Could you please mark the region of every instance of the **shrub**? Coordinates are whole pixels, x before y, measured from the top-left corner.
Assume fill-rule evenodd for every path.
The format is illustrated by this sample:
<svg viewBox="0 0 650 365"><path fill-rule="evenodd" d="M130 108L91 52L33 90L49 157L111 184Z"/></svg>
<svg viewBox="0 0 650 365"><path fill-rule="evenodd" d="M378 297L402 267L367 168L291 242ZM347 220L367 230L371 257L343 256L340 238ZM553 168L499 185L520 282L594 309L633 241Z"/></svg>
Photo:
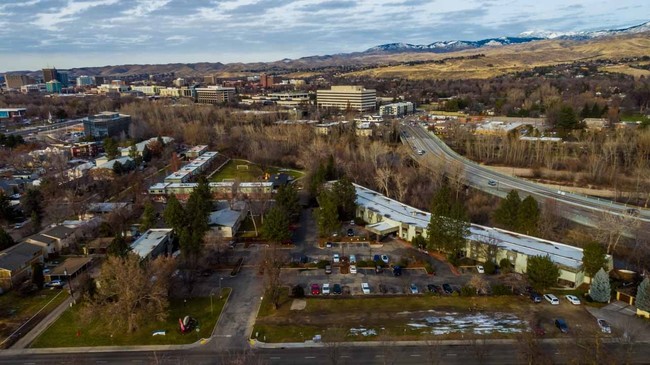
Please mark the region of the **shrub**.
<svg viewBox="0 0 650 365"><path fill-rule="evenodd" d="M325 266L330 265L330 261L328 260L319 260L317 264L316 263L317 268L321 269L325 269Z"/></svg>
<svg viewBox="0 0 650 365"><path fill-rule="evenodd" d="M476 289L470 286L468 286L466 285L461 288L460 296L467 297L475 296L476 294Z"/></svg>
<svg viewBox="0 0 650 365"><path fill-rule="evenodd" d="M449 263L450 263L454 266L458 266L460 260L455 254L451 253L447 255L447 259Z"/></svg>
<svg viewBox="0 0 650 365"><path fill-rule="evenodd" d="M512 295L513 293L511 289L511 288L501 284L496 284L492 286L492 294L496 296L508 295Z"/></svg>
<svg viewBox="0 0 650 365"><path fill-rule="evenodd" d="M512 265L509 259L507 258L502 258L504 259L500 260L499 265L501 272L505 274L510 273L512 270Z"/></svg>
<svg viewBox="0 0 650 365"><path fill-rule="evenodd" d="M297 285L293 287L292 286L291 296L295 298L303 298L305 295L304 289L301 285Z"/></svg>
<svg viewBox="0 0 650 365"><path fill-rule="evenodd" d="M483 266L486 274L492 275L493 274L496 272L496 265L491 261L487 261Z"/></svg>
<svg viewBox="0 0 650 365"><path fill-rule="evenodd" d="M428 262L423 266L428 274L435 274L435 271L432 265Z"/></svg>

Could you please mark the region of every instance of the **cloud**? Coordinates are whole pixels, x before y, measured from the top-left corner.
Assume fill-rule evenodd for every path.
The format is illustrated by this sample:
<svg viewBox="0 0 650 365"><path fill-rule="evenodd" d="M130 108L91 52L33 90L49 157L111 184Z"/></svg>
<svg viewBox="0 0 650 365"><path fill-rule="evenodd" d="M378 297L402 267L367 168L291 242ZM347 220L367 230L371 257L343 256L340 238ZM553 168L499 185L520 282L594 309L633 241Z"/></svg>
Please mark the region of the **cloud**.
<svg viewBox="0 0 650 365"><path fill-rule="evenodd" d="M60 30L59 24L75 21L73 20L78 19L74 16L84 12L85 12L95 7L113 5L117 4L120 0L102 0L82 2L81 1L77 2L69 0L66 6L59 9L55 8L49 9L53 12L35 14L35 20L30 23L47 31L56 31Z"/></svg>

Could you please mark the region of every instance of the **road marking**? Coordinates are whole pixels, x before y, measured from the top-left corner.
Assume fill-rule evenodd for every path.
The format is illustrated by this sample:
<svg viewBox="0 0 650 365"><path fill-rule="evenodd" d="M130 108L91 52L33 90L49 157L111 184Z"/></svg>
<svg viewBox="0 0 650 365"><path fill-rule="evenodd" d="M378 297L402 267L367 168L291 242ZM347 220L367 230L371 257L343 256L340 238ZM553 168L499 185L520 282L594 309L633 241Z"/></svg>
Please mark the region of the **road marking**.
<svg viewBox="0 0 650 365"><path fill-rule="evenodd" d="M306 356L303 358L308 359L314 359L317 357L313 356Z"/></svg>
<svg viewBox="0 0 650 365"><path fill-rule="evenodd" d="M380 358L384 357L384 355L375 355L376 358Z"/></svg>
<svg viewBox="0 0 650 365"><path fill-rule="evenodd" d="M450 353L446 354L446 356L457 356L457 354L453 353Z"/></svg>
<svg viewBox="0 0 650 365"><path fill-rule="evenodd" d="M270 357L271 360L278 360L282 357Z"/></svg>
<svg viewBox="0 0 650 365"><path fill-rule="evenodd" d="M346 355L342 355L339 357L344 358L350 358L350 356Z"/></svg>
<svg viewBox="0 0 650 365"><path fill-rule="evenodd" d="M419 357L422 355L418 354L412 354L409 356L414 357Z"/></svg>

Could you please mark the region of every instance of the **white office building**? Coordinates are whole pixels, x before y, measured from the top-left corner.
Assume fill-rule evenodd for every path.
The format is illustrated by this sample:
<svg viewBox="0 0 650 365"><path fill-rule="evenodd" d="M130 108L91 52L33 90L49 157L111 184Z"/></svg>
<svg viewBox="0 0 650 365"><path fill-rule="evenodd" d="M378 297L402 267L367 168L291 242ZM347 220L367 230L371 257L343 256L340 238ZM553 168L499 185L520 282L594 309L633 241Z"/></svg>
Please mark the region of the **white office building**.
<svg viewBox="0 0 650 365"><path fill-rule="evenodd" d="M364 111L373 110L376 108L376 91L372 89L366 89L361 86L332 86L330 90L317 90L317 107L328 107L346 110Z"/></svg>

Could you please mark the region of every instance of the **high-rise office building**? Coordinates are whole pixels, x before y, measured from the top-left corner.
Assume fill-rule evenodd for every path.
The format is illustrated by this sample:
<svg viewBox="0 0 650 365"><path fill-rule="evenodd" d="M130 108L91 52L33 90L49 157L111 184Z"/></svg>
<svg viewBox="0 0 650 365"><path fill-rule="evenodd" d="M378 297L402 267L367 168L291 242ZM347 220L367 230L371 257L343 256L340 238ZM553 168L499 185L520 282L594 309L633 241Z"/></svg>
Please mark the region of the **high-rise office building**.
<svg viewBox="0 0 650 365"><path fill-rule="evenodd" d="M209 86L211 87L200 88L196 88L197 102L203 104L220 104L229 102L234 100L236 91L235 87L231 87Z"/></svg>
<svg viewBox="0 0 650 365"><path fill-rule="evenodd" d="M46 83L53 80L58 80L58 73L56 69L54 68L44 68L46 69L42 69L43 77L43 82Z"/></svg>
<svg viewBox="0 0 650 365"><path fill-rule="evenodd" d="M7 88L12 89L20 89L22 86L35 83L34 79L26 75L20 74L5 74L5 83Z"/></svg>
<svg viewBox="0 0 650 365"><path fill-rule="evenodd" d="M51 80L45 83L47 92L52 93L61 93L62 91L62 83L57 80Z"/></svg>
<svg viewBox="0 0 650 365"><path fill-rule="evenodd" d="M94 81L92 77L83 75L78 77L77 76L76 82L77 86L82 87L87 86L94 85Z"/></svg>
<svg viewBox="0 0 650 365"><path fill-rule="evenodd" d="M376 91L373 89L366 89L361 86L332 86L330 90L317 90L317 107L328 107L361 111L373 110L376 106Z"/></svg>

